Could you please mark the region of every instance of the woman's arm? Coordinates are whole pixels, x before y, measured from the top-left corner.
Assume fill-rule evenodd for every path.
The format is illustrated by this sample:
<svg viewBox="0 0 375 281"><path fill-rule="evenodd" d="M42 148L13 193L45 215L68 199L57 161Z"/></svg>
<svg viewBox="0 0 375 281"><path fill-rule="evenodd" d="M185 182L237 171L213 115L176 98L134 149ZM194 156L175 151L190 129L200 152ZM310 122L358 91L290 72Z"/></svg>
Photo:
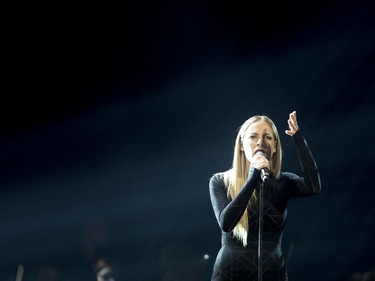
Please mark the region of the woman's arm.
<svg viewBox="0 0 375 281"><path fill-rule="evenodd" d="M321 189L321 184L319 172L317 165L307 143L300 130L298 130L296 134L293 135L293 140L296 146L304 176L303 177L303 182L298 184L301 194L302 195L310 195L319 193Z"/></svg>
<svg viewBox="0 0 375 281"><path fill-rule="evenodd" d="M305 139L298 125L296 112L294 110L289 116L288 122L289 126L289 130L284 131L291 136L296 146L299 157L302 170L304 174L303 179L293 174L287 173L289 176L288 184L287 185L289 197L307 196L319 193L321 189L321 184L319 172L317 165Z"/></svg>
<svg viewBox="0 0 375 281"><path fill-rule="evenodd" d="M246 208L252 194L256 186L260 179L260 171L254 168L250 169L250 170L248 179L238 194L233 200L229 200L227 196L227 189L225 186L223 176L219 174L214 175L211 179L209 185L210 195L211 201L216 218L220 227L224 232L228 232L232 231L237 224L241 218Z"/></svg>

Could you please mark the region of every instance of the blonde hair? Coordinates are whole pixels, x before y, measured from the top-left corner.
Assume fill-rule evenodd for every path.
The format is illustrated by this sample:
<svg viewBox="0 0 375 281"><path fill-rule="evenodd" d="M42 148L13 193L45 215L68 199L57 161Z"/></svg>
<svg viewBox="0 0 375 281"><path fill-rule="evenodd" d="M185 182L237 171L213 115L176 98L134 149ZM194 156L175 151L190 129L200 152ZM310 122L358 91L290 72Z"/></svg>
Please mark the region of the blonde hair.
<svg viewBox="0 0 375 281"><path fill-rule="evenodd" d="M276 145L276 151L270 159L270 172L276 179L280 176L282 157L281 145L278 132L276 127L272 120L268 117L263 115L257 115L247 119L240 128L235 141L233 161L232 168L224 173L224 179L227 190L228 199L234 199L240 191L247 180L249 171L246 167L246 159L244 151L241 149L242 145L242 140L246 134L249 127L254 123L262 120L268 123L272 130ZM247 245L247 237L249 229L248 216L247 208L233 231L234 236L245 246ZM248 204L250 205L255 203L257 199L254 191Z"/></svg>

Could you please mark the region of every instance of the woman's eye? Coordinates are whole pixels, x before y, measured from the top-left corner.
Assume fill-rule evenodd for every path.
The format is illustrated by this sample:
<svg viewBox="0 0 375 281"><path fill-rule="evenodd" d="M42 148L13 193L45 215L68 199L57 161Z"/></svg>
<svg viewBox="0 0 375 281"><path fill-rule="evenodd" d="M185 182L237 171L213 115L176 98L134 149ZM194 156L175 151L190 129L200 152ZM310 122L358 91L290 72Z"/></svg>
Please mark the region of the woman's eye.
<svg viewBox="0 0 375 281"><path fill-rule="evenodd" d="M272 140L272 136L266 136L267 141L268 140Z"/></svg>

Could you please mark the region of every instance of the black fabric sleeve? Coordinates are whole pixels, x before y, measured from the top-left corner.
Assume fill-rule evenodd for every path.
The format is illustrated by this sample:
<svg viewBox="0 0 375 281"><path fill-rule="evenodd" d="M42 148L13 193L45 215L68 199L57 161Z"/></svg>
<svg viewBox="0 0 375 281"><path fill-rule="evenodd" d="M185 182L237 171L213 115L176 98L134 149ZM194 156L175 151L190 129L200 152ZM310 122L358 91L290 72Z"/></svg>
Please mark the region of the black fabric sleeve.
<svg viewBox="0 0 375 281"><path fill-rule="evenodd" d="M224 232L228 232L232 231L237 224L241 218L246 208L250 198L257 184L260 180L260 171L256 169L252 168L249 172L248 178L246 182L239 193L233 200L228 199L227 194L227 189L224 183L223 174L217 174L212 177L209 184L210 196L211 201L216 218L220 227Z"/></svg>
<svg viewBox="0 0 375 281"><path fill-rule="evenodd" d="M310 150L306 141L301 131L299 129L292 137L293 140L297 149L300 161L300 164L304 174L302 178L294 174L290 173L284 173L284 175L287 175L287 189L288 197L300 197L313 195L319 193L321 189L321 184L320 177L317 165Z"/></svg>

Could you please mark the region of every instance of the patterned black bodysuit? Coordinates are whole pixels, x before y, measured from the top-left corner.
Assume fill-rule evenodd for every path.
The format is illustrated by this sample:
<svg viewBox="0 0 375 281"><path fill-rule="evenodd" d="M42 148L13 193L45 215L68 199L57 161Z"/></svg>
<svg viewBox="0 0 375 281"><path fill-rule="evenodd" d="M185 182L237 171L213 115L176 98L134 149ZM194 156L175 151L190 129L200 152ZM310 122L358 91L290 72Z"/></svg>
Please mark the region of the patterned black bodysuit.
<svg viewBox="0 0 375 281"><path fill-rule="evenodd" d="M248 208L249 228L246 248L233 235L233 229L238 222L247 206L252 193L258 194L261 182L260 177L260 171L251 168L247 181L237 196L231 201L227 196L227 189L224 183L223 173L216 174L211 178L209 186L211 200L216 218L222 231L222 246L217 256L213 269L212 280L217 281L258 280L258 229L259 209L257 203ZM262 256L262 281L280 281L288 280L285 264L282 254L281 247L282 236L287 214L287 202L290 198L308 196L319 193L321 188L318 169L310 150L300 130L292 136L297 149L304 174L303 178L291 173L282 172L278 179L270 179L264 187L264 208Z"/></svg>

